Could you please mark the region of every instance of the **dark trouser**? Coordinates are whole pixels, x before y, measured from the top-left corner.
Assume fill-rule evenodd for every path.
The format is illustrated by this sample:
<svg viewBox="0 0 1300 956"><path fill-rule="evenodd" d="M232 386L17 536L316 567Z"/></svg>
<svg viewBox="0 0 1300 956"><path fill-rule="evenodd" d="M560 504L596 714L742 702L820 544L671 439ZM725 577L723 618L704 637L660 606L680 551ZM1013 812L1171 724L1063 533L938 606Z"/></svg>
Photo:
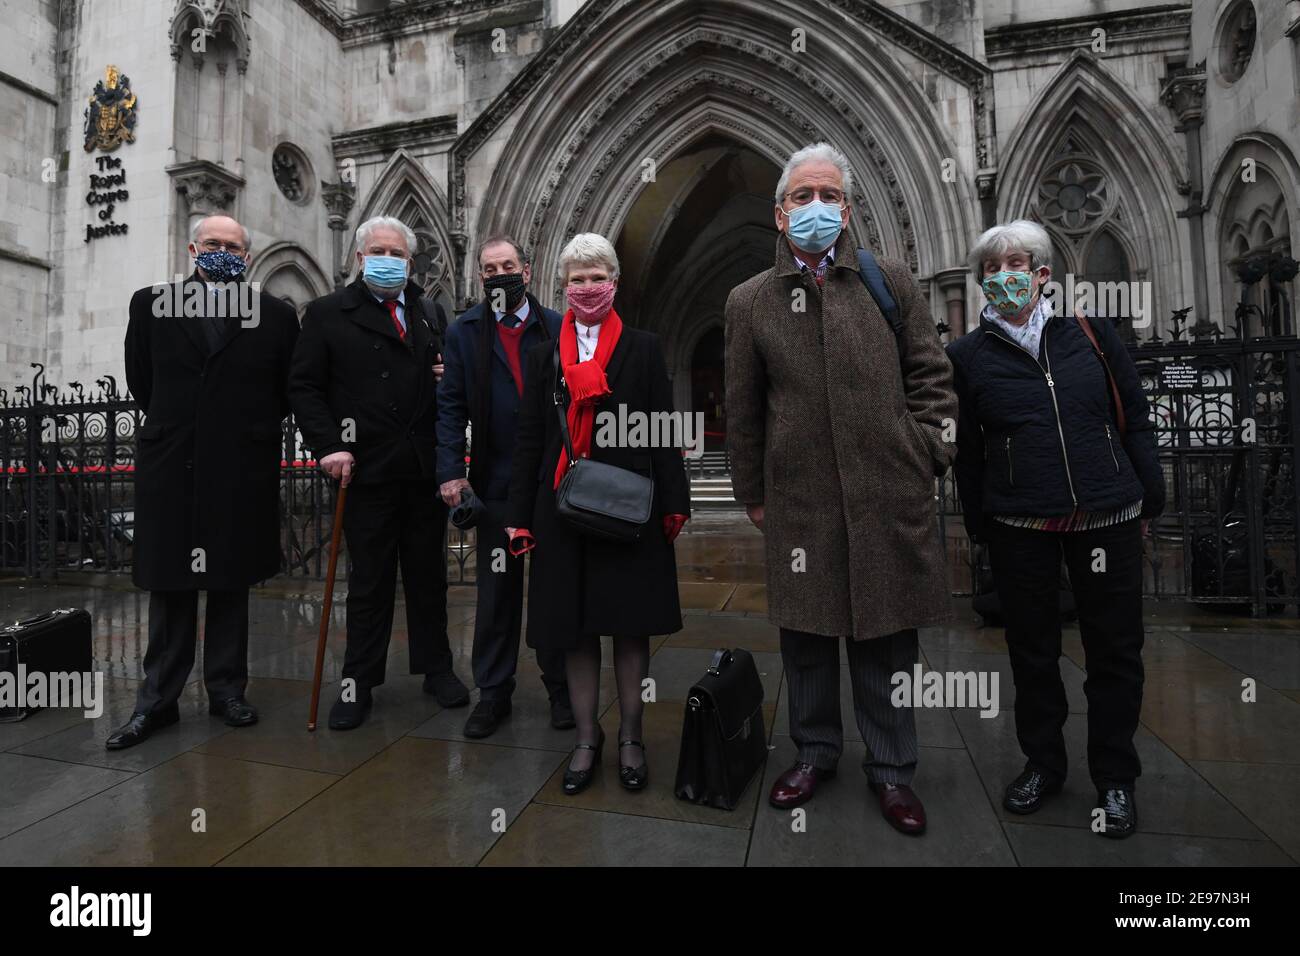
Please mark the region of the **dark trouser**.
<svg viewBox="0 0 1300 956"><path fill-rule="evenodd" d="M863 766L871 782L909 784L915 772L918 754L914 715L911 707L896 708L891 704L891 675L902 670L910 675L918 657L917 630L910 629L862 641L845 639L856 721L869 752ZM844 746L840 714L839 639L781 628L780 643L788 692L791 735L798 749L798 760L823 769L834 769Z"/></svg>
<svg viewBox="0 0 1300 956"><path fill-rule="evenodd" d="M393 620L397 570L400 563L405 598L411 674L445 672L453 666L447 631L446 528L447 510L439 495L436 481L397 480L376 484L350 484L343 522L351 568L348 578L347 613L347 643L341 677L355 679L359 688L370 688L384 683L386 658Z"/></svg>
<svg viewBox="0 0 1300 956"><path fill-rule="evenodd" d="M1144 638L1142 611L1142 545L1139 520L1104 528L1066 533L1025 530L990 521L988 533L992 568L1002 610L1016 693L1015 714L1018 739L1029 766L1063 779L1068 766L1062 729L1068 716L1066 692L1060 675L1061 629L1059 606L1059 567L1063 552L1079 614L1080 631L1085 654L1089 772L1097 788L1132 787L1141 769L1133 741L1140 715L1144 674L1141 655Z"/></svg>
<svg viewBox="0 0 1300 956"><path fill-rule="evenodd" d="M194 662L198 623L198 591L150 591L147 651L144 660L145 677L137 694L136 712L148 714L175 704L188 680ZM249 589L207 591L205 618L203 665L205 686L210 700L219 701L244 694L247 685L248 613Z"/></svg>
<svg viewBox="0 0 1300 956"><path fill-rule="evenodd" d="M477 601L472 656L474 679L482 700L509 700L514 690L522 620L524 577L524 557L510 557L504 526L506 501L498 499L482 499L485 511L476 527ZM536 654L545 687L552 698L565 691L565 655L563 650L538 650Z"/></svg>

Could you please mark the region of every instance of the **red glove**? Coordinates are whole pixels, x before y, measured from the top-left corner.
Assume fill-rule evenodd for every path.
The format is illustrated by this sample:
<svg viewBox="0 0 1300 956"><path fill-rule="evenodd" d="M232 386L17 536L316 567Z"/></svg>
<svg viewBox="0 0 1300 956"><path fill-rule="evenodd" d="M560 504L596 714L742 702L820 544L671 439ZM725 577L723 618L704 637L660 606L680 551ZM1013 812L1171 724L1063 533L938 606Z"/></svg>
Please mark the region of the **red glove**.
<svg viewBox="0 0 1300 956"><path fill-rule="evenodd" d="M508 549L511 556L521 556L535 547L535 539L528 529L521 529L506 528L509 538Z"/></svg>
<svg viewBox="0 0 1300 956"><path fill-rule="evenodd" d="M663 517L663 527L665 536L668 542L672 543L681 531L688 519L688 515L678 514L670 514Z"/></svg>

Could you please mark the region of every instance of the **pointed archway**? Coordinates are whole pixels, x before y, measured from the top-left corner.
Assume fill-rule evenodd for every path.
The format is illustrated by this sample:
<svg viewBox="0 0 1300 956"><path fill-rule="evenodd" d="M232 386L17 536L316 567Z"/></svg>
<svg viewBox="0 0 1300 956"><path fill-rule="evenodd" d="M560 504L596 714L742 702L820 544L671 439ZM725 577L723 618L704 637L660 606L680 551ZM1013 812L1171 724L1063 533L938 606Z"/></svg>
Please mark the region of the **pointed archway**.
<svg viewBox="0 0 1300 956"><path fill-rule="evenodd" d="M1182 266L1188 259L1182 232L1178 227L1174 171L1185 167L1170 144L1172 131L1163 126L1103 64L1086 52L1076 51L1032 102L1005 145L998 200L998 221L1030 217L1045 224L1056 249L1054 272L1062 282L1067 272L1082 280L1151 282L1155 308L1149 327L1134 330L1137 338L1155 335L1164 316L1194 299L1189 277Z"/></svg>
<svg viewBox="0 0 1300 956"><path fill-rule="evenodd" d="M876 4L851 0L818 3L817 22L841 39L831 47L817 46L817 36L792 37L791 24L809 23L807 4L788 0L668 0L652 6L590 0L458 140L451 153L453 232L467 251L472 237L503 229L519 236L533 253L535 286L553 302L559 290L555 270L562 244L578 230L619 236L638 197L660 171L707 133L727 138L779 168L791 153L810 142L826 139L845 152L856 175L852 198L856 233L879 252L906 260L927 288L935 274L961 265L974 228L974 176L995 163L988 68ZM937 120L933 100L973 114L974 142L957 145ZM953 160L958 174L939 191L933 187L945 160ZM478 152L500 157L488 171L468 161ZM915 76L927 75L926 92Z"/></svg>
<svg viewBox="0 0 1300 956"><path fill-rule="evenodd" d="M441 303L449 318L453 315L456 288L455 261L448 232L449 214L444 194L425 169L406 149L398 148L388 160L369 193L357 221L361 222L378 215L393 216L409 226L417 236L414 277L429 296ZM349 243L345 262L354 262L355 234Z"/></svg>

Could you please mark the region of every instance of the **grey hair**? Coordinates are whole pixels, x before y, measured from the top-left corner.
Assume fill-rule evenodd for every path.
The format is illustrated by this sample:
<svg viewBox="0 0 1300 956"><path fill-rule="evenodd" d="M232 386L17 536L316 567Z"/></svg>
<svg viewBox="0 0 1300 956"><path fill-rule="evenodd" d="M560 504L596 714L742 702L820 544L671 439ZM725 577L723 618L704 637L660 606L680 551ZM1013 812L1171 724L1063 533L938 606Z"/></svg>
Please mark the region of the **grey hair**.
<svg viewBox="0 0 1300 956"><path fill-rule="evenodd" d="M190 242L197 246L202 225L211 218L234 218L220 213L214 215L201 217L195 221L190 230ZM244 236L244 245L246 253L251 252L252 245L251 240L251 233L247 227L235 220L239 224Z"/></svg>
<svg viewBox="0 0 1300 956"><path fill-rule="evenodd" d="M852 174L847 158L838 150L826 142L819 142L804 147L795 152L787 161L776 186L775 200L778 205L783 201L790 176L797 167L807 162L818 161L830 162L838 168L842 177L845 197L851 194L853 182Z"/></svg>
<svg viewBox="0 0 1300 956"><path fill-rule="evenodd" d="M970 253L968 261L977 280L982 276L984 260L992 258L1000 260L1008 251L1022 251L1029 254L1032 268L1051 265L1053 250L1050 236L1042 225L1031 220L1021 219L991 227L978 238Z"/></svg>
<svg viewBox="0 0 1300 956"><path fill-rule="evenodd" d="M581 233L576 235L565 245L560 257L560 272L566 283L571 268L575 266L590 266L601 265L609 268L611 280L619 275L619 263L615 249L608 239L596 233Z"/></svg>
<svg viewBox="0 0 1300 956"><path fill-rule="evenodd" d="M409 254L414 257L417 246L417 239L415 233L405 224L397 218L388 216L375 216L360 224L356 231L356 242L358 250L364 250L375 230L381 228L391 229L400 233L404 238L407 244Z"/></svg>

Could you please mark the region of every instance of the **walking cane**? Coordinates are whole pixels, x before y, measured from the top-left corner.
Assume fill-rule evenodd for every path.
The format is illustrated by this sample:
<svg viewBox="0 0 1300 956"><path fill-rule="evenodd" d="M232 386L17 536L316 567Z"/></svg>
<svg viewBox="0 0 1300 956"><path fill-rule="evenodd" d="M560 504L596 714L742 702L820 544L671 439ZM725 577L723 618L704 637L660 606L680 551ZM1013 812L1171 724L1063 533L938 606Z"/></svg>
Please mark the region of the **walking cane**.
<svg viewBox="0 0 1300 956"><path fill-rule="evenodd" d="M346 486L340 485L337 497L332 530L330 552L324 595L324 599L316 652L308 728L311 733L316 729L318 708L326 643L329 627L344 506L346 495Z"/></svg>

